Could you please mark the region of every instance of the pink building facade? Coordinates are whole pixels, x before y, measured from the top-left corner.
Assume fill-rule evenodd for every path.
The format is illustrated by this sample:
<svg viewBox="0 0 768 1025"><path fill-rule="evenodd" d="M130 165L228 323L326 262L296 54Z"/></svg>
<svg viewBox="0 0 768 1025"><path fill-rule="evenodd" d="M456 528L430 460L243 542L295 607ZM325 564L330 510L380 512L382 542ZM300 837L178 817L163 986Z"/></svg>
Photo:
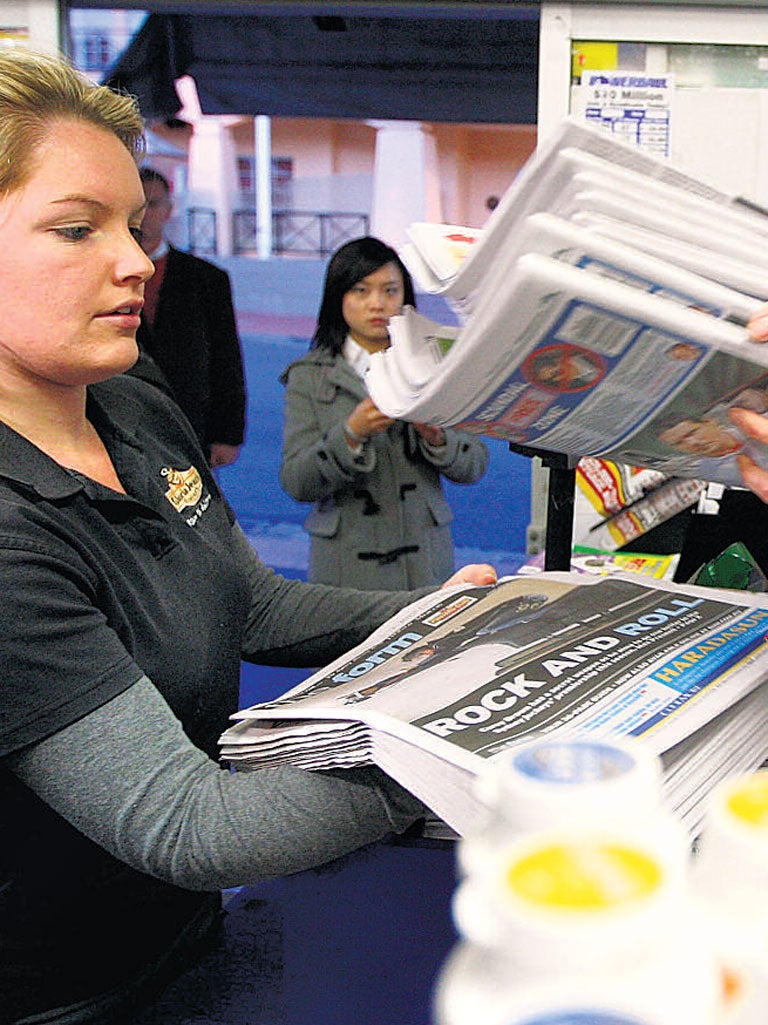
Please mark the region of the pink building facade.
<svg viewBox="0 0 768 1025"><path fill-rule="evenodd" d="M371 231L397 247L404 241L404 227L414 219L480 226L536 146L536 126L398 122L278 117L269 119L269 158L272 171L272 202L276 208L366 215ZM180 116L186 125L151 125L154 135L177 149L176 155L150 154L149 160L174 181L178 230L189 207L217 209L220 226L234 213L253 203L259 158L257 120L249 116L223 118L201 115L184 87L185 103ZM220 229L219 255L230 255L232 243Z"/></svg>

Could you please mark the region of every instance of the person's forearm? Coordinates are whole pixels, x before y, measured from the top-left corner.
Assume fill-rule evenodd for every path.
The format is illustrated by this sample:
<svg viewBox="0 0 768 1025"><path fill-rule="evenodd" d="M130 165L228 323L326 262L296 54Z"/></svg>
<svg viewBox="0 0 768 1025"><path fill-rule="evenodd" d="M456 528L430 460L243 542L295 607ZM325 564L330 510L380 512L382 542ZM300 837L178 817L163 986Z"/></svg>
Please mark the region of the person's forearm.
<svg viewBox="0 0 768 1025"><path fill-rule="evenodd" d="M136 869L190 890L214 890L302 870L332 859L394 831L402 831L424 814L420 803L375 768L341 773L309 773L289 768L231 774L223 770L193 746L156 688L145 678L103 706L50 738L6 759L7 766L46 803L88 837Z"/></svg>
<svg viewBox="0 0 768 1025"><path fill-rule="evenodd" d="M445 429L445 444L439 449L422 444L422 451L425 458L439 469L446 478L456 483L473 483L479 480L486 471L488 459L488 449L481 440L463 432Z"/></svg>
<svg viewBox="0 0 768 1025"><path fill-rule="evenodd" d="M280 577L262 563L239 528L234 527L233 536L243 566L247 569L251 583L252 605L242 644L242 657L257 664L314 667L326 664L364 640L374 629L412 601L434 589L426 588L411 592L366 592L315 585Z"/></svg>
<svg viewBox="0 0 768 1025"><path fill-rule="evenodd" d="M284 452L280 472L280 484L296 501L315 502L330 497L339 491L350 488L373 471L377 464L375 447L367 443L352 447L345 428L346 421L341 420L319 438L309 432L302 432L291 438Z"/></svg>

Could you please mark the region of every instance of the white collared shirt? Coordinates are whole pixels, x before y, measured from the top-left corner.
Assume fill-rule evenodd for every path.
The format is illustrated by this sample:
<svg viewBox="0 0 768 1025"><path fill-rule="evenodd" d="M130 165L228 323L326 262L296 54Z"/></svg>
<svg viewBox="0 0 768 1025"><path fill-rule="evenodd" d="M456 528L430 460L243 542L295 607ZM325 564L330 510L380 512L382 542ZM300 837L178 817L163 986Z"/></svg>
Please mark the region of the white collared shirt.
<svg viewBox="0 0 768 1025"><path fill-rule="evenodd" d="M342 354L356 374L364 381L366 373L370 364L370 353L360 345L349 335L347 335L342 350Z"/></svg>

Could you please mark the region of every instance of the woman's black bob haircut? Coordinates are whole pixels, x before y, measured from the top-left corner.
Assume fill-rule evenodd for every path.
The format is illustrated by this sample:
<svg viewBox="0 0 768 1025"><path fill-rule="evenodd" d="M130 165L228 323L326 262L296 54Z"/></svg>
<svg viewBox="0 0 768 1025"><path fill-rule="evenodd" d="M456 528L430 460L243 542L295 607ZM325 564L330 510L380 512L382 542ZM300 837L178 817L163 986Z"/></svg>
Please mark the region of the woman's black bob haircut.
<svg viewBox="0 0 768 1025"><path fill-rule="evenodd" d="M360 281L389 263L395 263L402 273L404 288L404 305L416 306L411 276L395 250L377 238L366 236L349 241L339 248L330 259L326 272L322 299L318 315L316 328L310 347L327 349L334 355L341 352L349 329L342 315L342 302L345 294Z"/></svg>

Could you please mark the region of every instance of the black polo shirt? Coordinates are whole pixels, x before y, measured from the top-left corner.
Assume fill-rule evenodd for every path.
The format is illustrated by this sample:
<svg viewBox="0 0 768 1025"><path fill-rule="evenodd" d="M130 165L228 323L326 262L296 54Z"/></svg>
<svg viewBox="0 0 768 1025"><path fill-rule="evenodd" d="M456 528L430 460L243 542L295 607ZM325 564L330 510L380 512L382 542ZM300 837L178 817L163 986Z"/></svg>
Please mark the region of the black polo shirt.
<svg viewBox="0 0 768 1025"><path fill-rule="evenodd" d="M89 388L88 415L104 441L128 495L121 495L63 468L2 423L0 431L0 756L19 749L67 726L147 675L164 695L195 744L216 758L218 736L238 702L241 633L250 601L247 581L231 552L232 513L217 488L191 428L173 403L155 387L127 375ZM113 986L159 956L207 899L149 878L123 865L68 825L0 766L0 992L3 972L49 988L53 998L64 1004L90 992L93 978Z"/></svg>
<svg viewBox="0 0 768 1025"><path fill-rule="evenodd" d="M231 555L231 512L219 493L190 429L172 402L154 388L124 375L90 389L88 414L105 443L128 495L120 495L58 465L23 438L0 423L0 592L3 604L0 620L2 692L0 704L0 755L45 737L102 704L146 674L163 693L195 742L215 756L218 733L238 699L240 635L246 612L247 584Z"/></svg>

